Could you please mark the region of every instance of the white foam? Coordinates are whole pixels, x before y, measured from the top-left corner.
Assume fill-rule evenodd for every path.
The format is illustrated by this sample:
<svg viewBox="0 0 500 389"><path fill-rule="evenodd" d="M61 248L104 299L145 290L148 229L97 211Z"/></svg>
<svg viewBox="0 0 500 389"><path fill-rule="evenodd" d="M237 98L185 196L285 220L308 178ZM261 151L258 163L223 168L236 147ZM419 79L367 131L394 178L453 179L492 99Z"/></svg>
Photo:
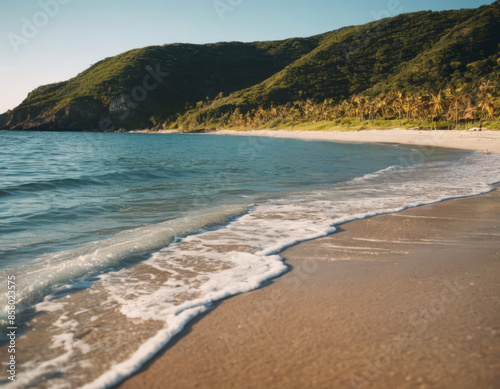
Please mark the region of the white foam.
<svg viewBox="0 0 500 389"><path fill-rule="evenodd" d="M38 312L42 311L49 312L53 312L61 310L63 310L66 304L63 302L54 302L50 300L50 296L47 296L44 300L44 301L36 305L36 311Z"/></svg>
<svg viewBox="0 0 500 389"><path fill-rule="evenodd" d="M152 338L147 341L127 360L116 365L93 382L82 387L88 389L109 387L118 383L129 375L137 370L168 343L171 338L181 331L190 320L210 308L212 302L237 294L242 293L258 288L263 281L281 274L287 269L279 256L270 256L266 257L244 253L232 253L228 256L235 264L234 268L215 273L199 288L202 297L176 306L172 304L172 293L179 293L179 289L164 288L148 295L143 295L131 300L122 300L119 296L126 291L122 288L110 288L113 292L116 299L124 304L121 310L127 317L145 320L161 320L166 322L167 328L162 329ZM190 287L181 290L192 291Z"/></svg>
<svg viewBox="0 0 500 389"><path fill-rule="evenodd" d="M55 372L71 374L71 370L75 367L76 363L72 358L78 349L82 354L87 354L90 350L90 346L79 339L75 339L74 334L78 327L79 323L73 320L68 320L63 316L54 325L68 332L63 332L52 337L50 348L62 350L60 354L53 358L36 365L32 362L28 361L22 365L22 374L17 374L16 381L8 385L9 388L22 388L35 387L42 376ZM71 387L64 378L53 378L50 382L50 387Z"/></svg>
<svg viewBox="0 0 500 389"><path fill-rule="evenodd" d="M394 165L386 168L373 173L367 174L361 177L357 177L352 180L352 181L356 182L357 181L362 181L373 178L376 178L388 172L394 172L399 170L403 168L402 166L398 165Z"/></svg>
<svg viewBox="0 0 500 389"><path fill-rule="evenodd" d="M17 268L15 272L23 276L18 278L16 288L17 304L31 303L57 290L88 287L92 284L85 281L77 282L68 286L64 284L80 277L92 275L117 264L135 254L147 253L161 248L178 238L212 224L218 223L229 217L242 213L247 209L248 205L216 208L190 214L182 218L121 232L109 239L86 244L77 249L43 256L27 265ZM0 312L0 320L6 320L6 296L2 295L0 299L0 303L3 312ZM1 277L4 286L8 277Z"/></svg>

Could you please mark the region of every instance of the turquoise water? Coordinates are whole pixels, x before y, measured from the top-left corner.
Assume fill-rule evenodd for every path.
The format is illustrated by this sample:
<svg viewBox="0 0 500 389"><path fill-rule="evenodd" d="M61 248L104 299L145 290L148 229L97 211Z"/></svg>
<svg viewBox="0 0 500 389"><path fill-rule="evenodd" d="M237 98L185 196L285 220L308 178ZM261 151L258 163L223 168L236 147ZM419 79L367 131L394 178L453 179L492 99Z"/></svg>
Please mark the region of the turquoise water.
<svg viewBox="0 0 500 389"><path fill-rule="evenodd" d="M266 281L288 270L279 254L284 248L302 241L334 233L338 225L348 221L444 200L488 192L500 181L500 157L453 150L385 145L344 144L325 142L239 136L81 133L0 132L0 290L7 290L7 276L16 276L17 323L17 379L9 388L40 388L67 387L104 388L113 386L137 370L168 343L193 318L210 309L215 301L260 287ZM6 294L0 293L0 321L6 330ZM5 331L0 349L0 361L7 361ZM0 382L8 382L4 373L0 373Z"/></svg>
<svg viewBox="0 0 500 389"><path fill-rule="evenodd" d="M0 269L14 268L47 253L70 249L80 244L109 237L121 231L177 218L185 214L202 208L238 203L245 204L260 198L277 197L284 193L307 189L327 188L344 181L400 163L399 158L408 155L408 149L387 146L343 145L321 142L305 142L298 140L187 135L111 134L20 132L0 132L0 174Z"/></svg>

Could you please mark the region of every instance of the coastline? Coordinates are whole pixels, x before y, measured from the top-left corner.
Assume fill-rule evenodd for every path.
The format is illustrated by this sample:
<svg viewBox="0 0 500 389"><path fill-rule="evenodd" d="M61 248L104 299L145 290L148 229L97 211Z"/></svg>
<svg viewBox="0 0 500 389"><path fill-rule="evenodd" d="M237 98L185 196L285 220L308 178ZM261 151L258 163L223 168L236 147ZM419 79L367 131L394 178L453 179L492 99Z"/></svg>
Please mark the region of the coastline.
<svg viewBox="0 0 500 389"><path fill-rule="evenodd" d="M440 147L476 151L484 153L491 153L500 154L500 131L450 131L438 130L434 131L391 129L389 130L336 131L267 130L250 130L246 131L230 130L219 130L209 133L219 135L252 136L256 136L310 140L355 143L380 143L399 144L430 147Z"/></svg>
<svg viewBox="0 0 500 389"><path fill-rule="evenodd" d="M500 248L498 242L500 223L499 190L478 196L452 200L347 223L334 235L297 245L281 253L292 270L263 288L227 299L216 304L217 308L192 323L158 356L137 374L117 387L122 388L198 387L205 388L249 388L262 387L285 388L322 387L423 388L493 388L500 379L500 313L500 271Z"/></svg>

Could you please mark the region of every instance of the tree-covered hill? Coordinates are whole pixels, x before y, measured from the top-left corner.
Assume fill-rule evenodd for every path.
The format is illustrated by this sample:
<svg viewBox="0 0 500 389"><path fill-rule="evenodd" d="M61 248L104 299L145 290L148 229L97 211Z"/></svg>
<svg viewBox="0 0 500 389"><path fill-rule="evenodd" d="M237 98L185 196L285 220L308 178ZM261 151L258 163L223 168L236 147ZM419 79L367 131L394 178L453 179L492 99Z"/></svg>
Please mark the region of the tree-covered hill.
<svg viewBox="0 0 500 389"><path fill-rule="evenodd" d="M372 100L383 94L398 93L415 95L436 94L445 89L477 88L487 80L493 80L500 69L500 0L491 5L469 10L410 13L373 22L365 25L348 27L310 38L296 38L283 41L242 43L235 42L204 45L177 44L136 49L99 62L70 80L37 88L16 108L0 116L0 128L12 129L69 130L103 130L169 127L191 129L220 124L237 110L244 115L259 109L270 110L274 107L303 102L310 104L339 104L361 94Z"/></svg>
<svg viewBox="0 0 500 389"><path fill-rule="evenodd" d="M100 119L111 119L116 126L130 128L151 126L151 117L158 114L173 115L183 110L186 104L193 104L200 100L216 97L219 93L230 93L263 81L317 46L322 36L303 39L292 39L276 42L239 43L235 42L204 45L176 44L132 50L117 56L100 61L70 80L37 88L17 107L5 115L3 125L10 128L39 129L98 129ZM111 101L125 99L123 112L110 113Z"/></svg>

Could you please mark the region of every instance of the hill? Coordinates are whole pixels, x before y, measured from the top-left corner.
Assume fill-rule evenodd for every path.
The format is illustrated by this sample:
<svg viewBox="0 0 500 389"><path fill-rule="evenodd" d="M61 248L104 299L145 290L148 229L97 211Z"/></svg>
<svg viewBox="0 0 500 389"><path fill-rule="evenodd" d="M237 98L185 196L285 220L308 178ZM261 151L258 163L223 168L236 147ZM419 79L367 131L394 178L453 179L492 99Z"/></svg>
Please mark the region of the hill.
<svg viewBox="0 0 500 389"><path fill-rule="evenodd" d="M245 43L231 42L203 45L177 44L136 49L99 62L70 80L37 88L16 108L0 116L0 128L35 130L102 130L173 127L186 130L227 124L230 115L255 116L257 109L270 111L288 105L322 105L337 106L361 95L367 101L397 93L409 96L437 94L445 90L478 90L486 80L494 80L500 70L500 0L490 5L468 10L411 13L381 20L360 26L352 26L309 38L295 38L282 41ZM499 107L494 93L493 111Z"/></svg>

